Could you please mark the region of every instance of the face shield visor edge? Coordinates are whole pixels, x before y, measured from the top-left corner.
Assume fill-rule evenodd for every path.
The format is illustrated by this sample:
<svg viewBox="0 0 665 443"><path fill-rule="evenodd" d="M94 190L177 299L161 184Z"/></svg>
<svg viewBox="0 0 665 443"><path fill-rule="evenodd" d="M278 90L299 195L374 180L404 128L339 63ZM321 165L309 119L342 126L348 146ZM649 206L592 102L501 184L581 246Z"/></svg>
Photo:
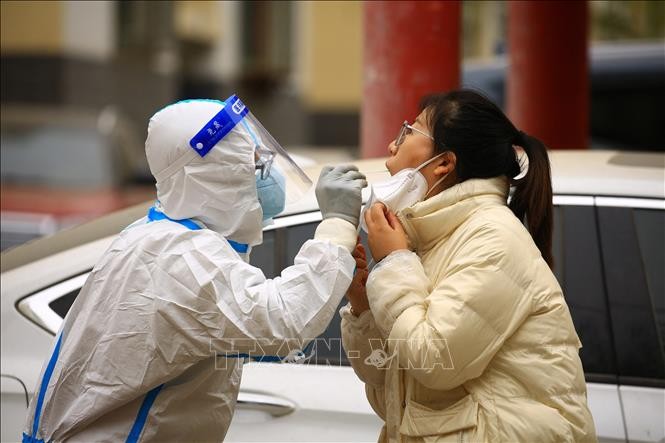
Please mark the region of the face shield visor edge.
<svg viewBox="0 0 665 443"><path fill-rule="evenodd" d="M189 142L194 152L203 157L230 132L234 129L242 134L245 141L254 145L254 149L257 175L257 191L260 201L262 192L258 186L269 184L280 188L279 193L283 194L286 204L299 200L308 190L312 186L312 182L305 173L240 100L235 94L225 101L225 107L209 121ZM274 204L266 205L267 215L275 216L275 198L270 198Z"/></svg>

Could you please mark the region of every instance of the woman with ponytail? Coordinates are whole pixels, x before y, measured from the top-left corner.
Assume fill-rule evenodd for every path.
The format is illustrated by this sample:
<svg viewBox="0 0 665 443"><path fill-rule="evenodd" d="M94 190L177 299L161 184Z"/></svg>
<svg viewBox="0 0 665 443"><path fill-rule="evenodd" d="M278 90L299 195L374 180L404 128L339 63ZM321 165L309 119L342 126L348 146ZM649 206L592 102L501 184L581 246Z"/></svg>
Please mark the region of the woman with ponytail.
<svg viewBox="0 0 665 443"><path fill-rule="evenodd" d="M595 442L595 429L587 403L584 373L578 353L581 346L563 295L552 271L552 189L547 149L539 140L518 130L495 104L474 91L459 90L425 97L419 115L412 124L404 123L397 138L389 146L390 156L386 163L392 178L374 185L364 218L371 254L378 263L368 275L364 249L359 243L354 253L358 267L347 295L350 303L342 309L342 339L350 363L365 384L369 402L385 422L379 441L426 442Z"/></svg>

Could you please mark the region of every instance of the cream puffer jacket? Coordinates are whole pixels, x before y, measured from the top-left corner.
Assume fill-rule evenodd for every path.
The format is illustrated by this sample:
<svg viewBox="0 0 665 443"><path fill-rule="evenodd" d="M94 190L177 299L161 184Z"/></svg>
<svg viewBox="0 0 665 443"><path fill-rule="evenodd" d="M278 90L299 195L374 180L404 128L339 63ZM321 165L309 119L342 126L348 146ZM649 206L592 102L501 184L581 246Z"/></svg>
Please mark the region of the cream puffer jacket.
<svg viewBox="0 0 665 443"><path fill-rule="evenodd" d="M343 344L354 370L365 383L369 402L385 423L379 441L402 442L596 442L594 423L587 405L585 378L578 352L581 346L559 285L528 232L507 206L508 183L505 178L467 180L398 214L415 252L403 250L394 252L382 260L369 275L366 292L371 309L354 318L348 306L341 309Z"/></svg>

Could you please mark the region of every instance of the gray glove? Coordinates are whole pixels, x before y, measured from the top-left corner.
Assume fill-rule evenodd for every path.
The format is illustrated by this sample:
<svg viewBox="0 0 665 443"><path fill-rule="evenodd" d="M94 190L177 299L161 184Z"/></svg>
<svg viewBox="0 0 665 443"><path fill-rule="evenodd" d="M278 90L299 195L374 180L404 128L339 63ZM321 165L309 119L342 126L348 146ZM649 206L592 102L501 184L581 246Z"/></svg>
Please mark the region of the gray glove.
<svg viewBox="0 0 665 443"><path fill-rule="evenodd" d="M366 178L354 165L344 165L335 167L325 166L321 172L316 186L315 193L322 215L323 219L335 217L350 221L354 226L358 226L360 210L362 201L361 193L361 189L367 186Z"/></svg>

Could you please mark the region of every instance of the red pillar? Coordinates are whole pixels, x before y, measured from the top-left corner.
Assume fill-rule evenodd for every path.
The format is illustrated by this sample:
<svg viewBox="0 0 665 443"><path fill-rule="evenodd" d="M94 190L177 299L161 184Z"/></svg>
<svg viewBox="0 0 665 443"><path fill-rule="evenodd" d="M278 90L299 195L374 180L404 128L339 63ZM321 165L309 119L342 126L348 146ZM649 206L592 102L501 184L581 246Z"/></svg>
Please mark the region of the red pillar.
<svg viewBox="0 0 665 443"><path fill-rule="evenodd" d="M508 42L510 59L507 84L507 107L509 116L518 128L544 141L548 147L556 149L584 149L588 148L589 128L589 92L587 50L588 22L588 6L586 1L513 1L508 3Z"/></svg>
<svg viewBox="0 0 665 443"><path fill-rule="evenodd" d="M460 77L460 18L461 10L459 1L365 1L364 6L364 87L361 114L361 157L375 157L388 155L387 145L396 137L401 123L405 120L411 121L418 115L418 102L423 95L459 87Z"/></svg>

